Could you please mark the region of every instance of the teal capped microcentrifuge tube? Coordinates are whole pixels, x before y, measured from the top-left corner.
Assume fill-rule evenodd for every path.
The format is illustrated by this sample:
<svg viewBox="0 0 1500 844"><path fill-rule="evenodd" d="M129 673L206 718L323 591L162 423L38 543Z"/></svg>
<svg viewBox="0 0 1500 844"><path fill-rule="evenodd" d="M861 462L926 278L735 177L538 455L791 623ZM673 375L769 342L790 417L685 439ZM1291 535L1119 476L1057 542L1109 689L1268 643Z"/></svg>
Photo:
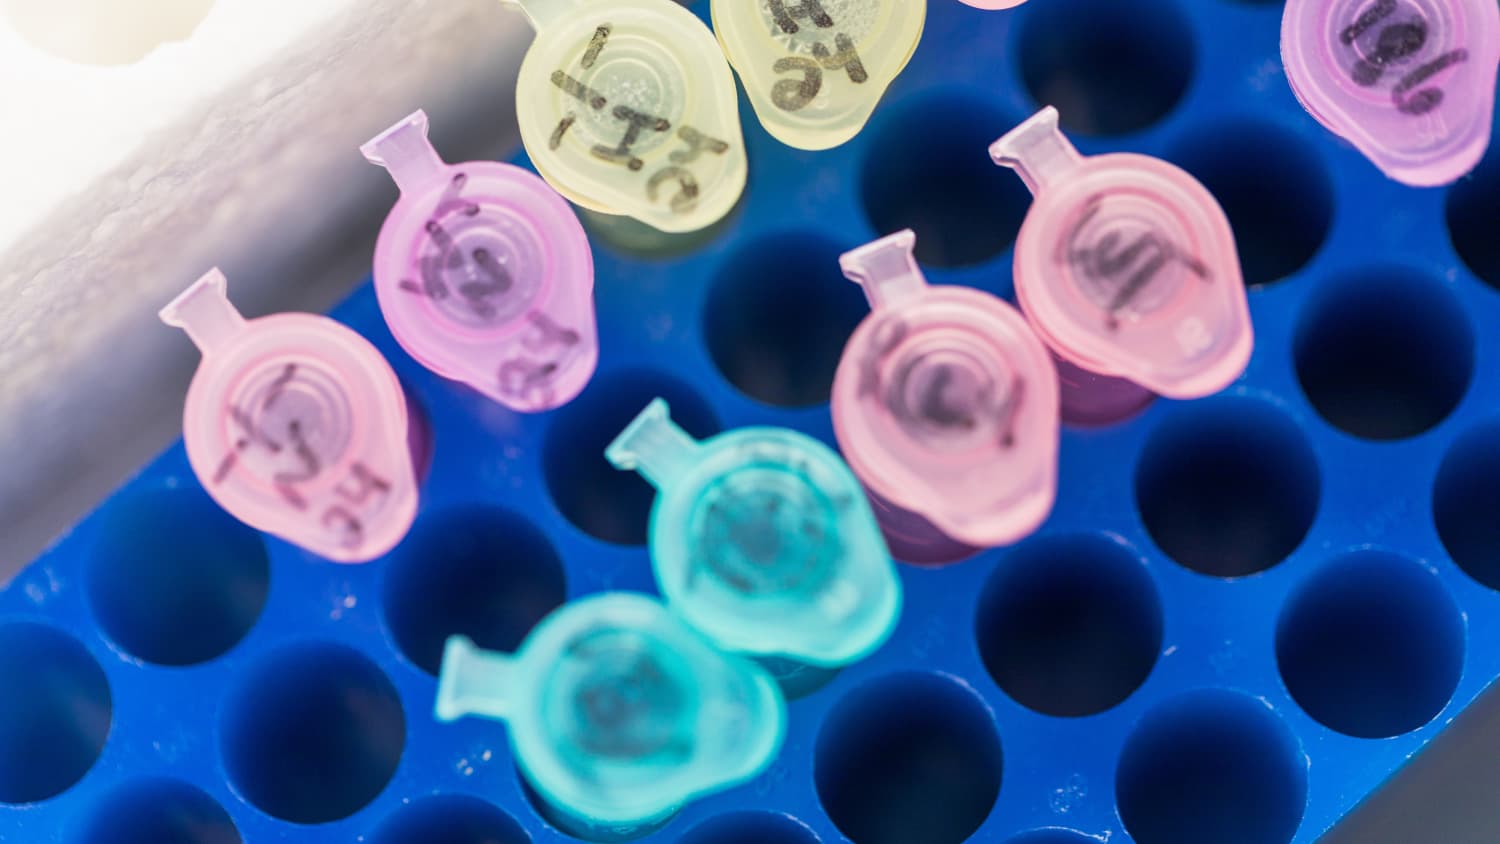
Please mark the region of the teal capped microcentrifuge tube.
<svg viewBox="0 0 1500 844"><path fill-rule="evenodd" d="M651 515L650 546L656 578L669 607L723 648L756 656L774 665L782 661L835 669L867 656L885 641L898 620L902 598L900 581L865 493L856 477L831 448L794 430L766 427L741 428L698 443L671 421L666 402L658 398L640 413L605 452L617 468L638 471L659 490Z"/></svg>
<svg viewBox="0 0 1500 844"><path fill-rule="evenodd" d="M722 652L651 597L617 591L585 598L554 611L532 631L514 655L482 651L462 635L448 639L440 676L436 715L443 722L476 715L506 721L513 753L520 770L549 810L549 819L575 836L598 841L617 841L647 834L666 822L688 801L750 780L768 766L778 752L785 734L785 703L773 678L754 662Z"/></svg>

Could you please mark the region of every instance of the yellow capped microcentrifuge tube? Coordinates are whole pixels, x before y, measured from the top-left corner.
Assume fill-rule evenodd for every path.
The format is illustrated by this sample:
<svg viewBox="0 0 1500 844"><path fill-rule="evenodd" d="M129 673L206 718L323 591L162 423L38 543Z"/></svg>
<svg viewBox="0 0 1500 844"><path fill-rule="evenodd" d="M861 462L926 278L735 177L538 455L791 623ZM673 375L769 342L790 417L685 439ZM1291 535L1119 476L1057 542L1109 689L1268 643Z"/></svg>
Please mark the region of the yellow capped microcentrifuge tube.
<svg viewBox="0 0 1500 844"><path fill-rule="evenodd" d="M715 31L733 67L739 73L758 118L770 134L789 146L809 150L831 149L851 139L863 128L889 85L905 67L916 48L925 24L927 0L713 0L711 8Z"/></svg>
<svg viewBox="0 0 1500 844"><path fill-rule="evenodd" d="M693 232L723 219L738 201L746 184L747 164L733 75L707 26L674 0L503 0L524 10L538 32L521 65L516 96L519 127L524 145L537 171L560 193L582 207L606 214L629 216L667 233Z"/></svg>

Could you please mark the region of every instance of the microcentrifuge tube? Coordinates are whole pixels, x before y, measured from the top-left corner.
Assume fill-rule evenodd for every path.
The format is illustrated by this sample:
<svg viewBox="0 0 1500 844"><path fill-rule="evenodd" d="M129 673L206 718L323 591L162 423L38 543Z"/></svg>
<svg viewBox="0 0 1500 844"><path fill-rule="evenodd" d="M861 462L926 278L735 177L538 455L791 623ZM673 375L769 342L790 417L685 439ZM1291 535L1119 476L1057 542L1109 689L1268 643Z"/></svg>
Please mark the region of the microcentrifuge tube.
<svg viewBox="0 0 1500 844"><path fill-rule="evenodd" d="M522 412L546 411L571 401L589 381L598 359L592 254L584 230L569 205L540 178L514 165L492 162L444 163L427 139L428 116L419 110L362 147L366 158L389 169L402 193L380 233L374 265L374 284L382 312L396 339L408 353L437 374L466 383L503 405Z"/></svg>
<svg viewBox="0 0 1500 844"><path fill-rule="evenodd" d="M1057 357L1064 421L1077 424L1106 424L1131 415L1148 403L1153 393L1179 399L1202 397L1219 391L1239 377L1248 363L1253 345L1252 327L1233 234L1225 214L1209 192L1188 174L1163 160L1124 152L1082 158L1058 127L1058 112L1049 105L991 146L995 163L1014 169L1035 196L1015 245L1014 282L1018 302L1032 326Z"/></svg>
<svg viewBox="0 0 1500 844"><path fill-rule="evenodd" d="M733 76L713 35L700 20L673 0L504 0L523 9L539 32L520 68L516 98L520 135L533 164L544 178L569 200L597 212L632 217L665 232L695 232L723 218L739 200L747 179L747 163Z"/></svg>
<svg viewBox="0 0 1500 844"><path fill-rule="evenodd" d="M1001 10L1013 8L1023 4L1027 0L961 0L964 4L977 8L987 10Z"/></svg>
<svg viewBox="0 0 1500 844"><path fill-rule="evenodd" d="M189 388L184 416L184 440L189 461L204 487L225 510L251 526L280 537L328 559L344 563L365 562L386 553L403 538L416 516L417 484L408 438L408 407L398 379L382 356L364 337L324 316L284 313L246 321L227 298L225 277L216 269L198 280L159 313L164 323L184 329L204 355Z"/></svg>
<svg viewBox="0 0 1500 844"><path fill-rule="evenodd" d="M1414 186L1435 186L1450 183L1474 168L1489 145L1500 59L1500 6L1493 0L1286 0L1282 25L1282 54L1288 81L1300 102L1325 128L1349 141L1390 178Z"/></svg>
<svg viewBox="0 0 1500 844"><path fill-rule="evenodd" d="M783 658L821 668L836 668L867 656L886 640L898 619L902 598L900 582L869 504L855 476L831 449L810 437L785 428L745 427L698 443L670 419L666 402L658 398L649 404L606 450L607 458L618 468L638 471L659 490L651 515L649 544L657 582L671 609L723 648L757 657Z"/></svg>
<svg viewBox="0 0 1500 844"><path fill-rule="evenodd" d="M889 85L904 68L917 47L925 24L928 0L712 0L713 26L727 57L740 76L759 120L770 134L791 147L822 151L852 139L865 125Z"/></svg>
<svg viewBox="0 0 1500 844"><path fill-rule="evenodd" d="M446 722L473 715L506 721L514 756L521 772L546 805L551 820L574 835L593 840L615 840L643 835L671 818L687 802L753 778L769 765L779 751L785 732L785 703L773 679L752 661L721 652L653 598L614 591L565 604L539 623L513 655L481 651L461 635L448 639L440 674L436 716Z"/></svg>
<svg viewBox="0 0 1500 844"><path fill-rule="evenodd" d="M1017 309L991 294L958 286L929 286L914 258L915 235L908 229L845 254L840 262L846 276L863 286L873 310L850 338L836 373L831 403L834 426L841 450L868 491L890 547L899 559L927 564L952 562L985 547L1014 543L1034 531L1050 513L1056 490L1060 399L1057 373L1048 350Z"/></svg>

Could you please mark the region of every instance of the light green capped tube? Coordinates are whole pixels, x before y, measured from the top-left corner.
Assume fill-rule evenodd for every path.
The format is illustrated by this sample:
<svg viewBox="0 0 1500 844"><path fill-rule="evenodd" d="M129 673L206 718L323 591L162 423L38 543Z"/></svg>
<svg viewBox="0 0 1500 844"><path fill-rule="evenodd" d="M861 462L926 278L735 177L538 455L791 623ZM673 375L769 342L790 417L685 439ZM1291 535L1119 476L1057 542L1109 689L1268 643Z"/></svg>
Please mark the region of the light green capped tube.
<svg viewBox="0 0 1500 844"><path fill-rule="evenodd" d="M646 834L670 819L687 801L748 781L767 767L779 751L785 732L785 704L775 681L754 662L721 652L652 597L615 591L567 603L542 621L513 655L481 651L461 635L447 641L435 714L445 722L472 715L507 721L512 749L520 770L550 810L551 820L575 836L597 841L618 841Z"/></svg>
<svg viewBox="0 0 1500 844"><path fill-rule="evenodd" d="M868 656L888 638L898 619L903 596L899 578L861 484L836 453L822 443L794 430L768 427L741 428L698 443L671 421L667 404L659 397L640 413L606 450L606 457L618 468L637 471L659 489L651 518L649 543L656 579L670 609L724 649L757 657L769 664L835 669Z"/></svg>

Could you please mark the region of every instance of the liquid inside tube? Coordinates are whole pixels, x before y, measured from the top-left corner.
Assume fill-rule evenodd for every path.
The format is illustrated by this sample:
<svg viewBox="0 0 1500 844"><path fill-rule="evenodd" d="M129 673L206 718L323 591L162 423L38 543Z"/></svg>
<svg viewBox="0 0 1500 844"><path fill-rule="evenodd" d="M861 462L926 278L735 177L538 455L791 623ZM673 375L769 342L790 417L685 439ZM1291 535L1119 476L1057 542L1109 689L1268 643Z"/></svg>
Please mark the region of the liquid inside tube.
<svg viewBox="0 0 1500 844"><path fill-rule="evenodd" d="M982 548L1009 544L1034 531L1050 510L1056 475L1057 401L1056 374L1047 349L1016 308L991 295L967 288L929 285L915 259L915 233L907 229L843 254L839 263L845 275L863 288L872 310L850 338L836 373L831 405L838 442L859 477L888 546L897 559L921 565L943 565L967 558Z"/></svg>
<svg viewBox="0 0 1500 844"><path fill-rule="evenodd" d="M778 753L785 731L785 703L768 673L750 661L725 654L669 612L658 600L636 593L605 592L561 606L536 626L514 654L482 651L460 635L446 643L435 710L440 722L474 716L505 722L516 764L538 797L539 809L551 823L575 837L598 842L634 839L658 829L693 799L742 783L760 773Z"/></svg>

